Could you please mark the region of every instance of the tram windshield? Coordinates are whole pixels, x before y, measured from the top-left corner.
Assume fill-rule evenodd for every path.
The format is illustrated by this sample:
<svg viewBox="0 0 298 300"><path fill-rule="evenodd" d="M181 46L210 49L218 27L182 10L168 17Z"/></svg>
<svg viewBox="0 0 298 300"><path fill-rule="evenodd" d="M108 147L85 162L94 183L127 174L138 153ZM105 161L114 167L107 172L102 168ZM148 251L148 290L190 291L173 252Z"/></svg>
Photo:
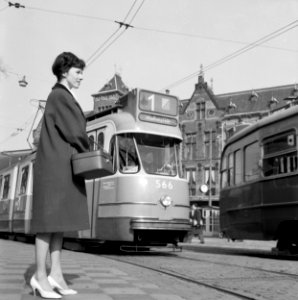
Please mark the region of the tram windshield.
<svg viewBox="0 0 298 300"><path fill-rule="evenodd" d="M180 144L179 140L163 136L144 134L124 134L118 136L119 162L120 171L124 173L135 173L139 171L141 166L146 173L151 174L170 176L175 176L178 174L181 178L180 158L179 154Z"/></svg>

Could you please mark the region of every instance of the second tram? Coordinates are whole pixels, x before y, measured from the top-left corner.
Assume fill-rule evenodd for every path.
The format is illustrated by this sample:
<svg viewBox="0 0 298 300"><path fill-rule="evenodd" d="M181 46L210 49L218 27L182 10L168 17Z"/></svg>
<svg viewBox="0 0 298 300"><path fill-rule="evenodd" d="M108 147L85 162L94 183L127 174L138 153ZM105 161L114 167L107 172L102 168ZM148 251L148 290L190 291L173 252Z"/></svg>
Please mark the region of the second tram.
<svg viewBox="0 0 298 300"><path fill-rule="evenodd" d="M277 250L284 250L297 251L298 241L298 147L297 143L298 125L298 106L286 110L277 112L242 130L229 139L223 150L221 162L220 222L221 230L228 238L235 239L277 240Z"/></svg>

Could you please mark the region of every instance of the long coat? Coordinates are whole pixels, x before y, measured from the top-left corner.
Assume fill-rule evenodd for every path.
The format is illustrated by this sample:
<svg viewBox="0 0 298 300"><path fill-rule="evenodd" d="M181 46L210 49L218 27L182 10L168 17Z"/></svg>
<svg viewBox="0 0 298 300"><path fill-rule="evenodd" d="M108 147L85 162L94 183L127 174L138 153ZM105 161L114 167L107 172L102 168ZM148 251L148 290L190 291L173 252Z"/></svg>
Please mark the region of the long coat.
<svg viewBox="0 0 298 300"><path fill-rule="evenodd" d="M71 159L72 154L84 152L88 151L89 145L88 137L86 133L86 123L84 115L79 105L69 90L58 82L53 88L47 100L36 158L34 169L33 196L33 211L31 227L33 233L77 231L78 230L89 229L89 222L85 183L83 178L73 176L72 170Z"/></svg>
<svg viewBox="0 0 298 300"><path fill-rule="evenodd" d="M202 213L200 209L196 208L196 209L190 211L190 216L191 222L193 227L200 227L202 226L201 222L202 224L203 218Z"/></svg>

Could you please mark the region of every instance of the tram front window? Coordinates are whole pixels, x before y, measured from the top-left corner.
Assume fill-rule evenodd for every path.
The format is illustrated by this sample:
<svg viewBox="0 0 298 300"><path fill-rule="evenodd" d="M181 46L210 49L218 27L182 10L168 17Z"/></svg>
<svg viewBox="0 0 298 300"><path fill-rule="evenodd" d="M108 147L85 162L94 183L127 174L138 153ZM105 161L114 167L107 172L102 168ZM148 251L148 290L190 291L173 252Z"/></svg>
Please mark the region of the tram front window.
<svg viewBox="0 0 298 300"><path fill-rule="evenodd" d="M135 137L138 150L143 168L147 174L152 174L172 176L177 176L177 166L179 157L178 153L179 149L179 142L171 138L160 136L154 135L140 134L136 134Z"/></svg>
<svg viewBox="0 0 298 300"><path fill-rule="evenodd" d="M124 134L118 136L119 159L119 167L121 172L126 173L135 173L139 171L139 161L135 145L135 142L132 134Z"/></svg>

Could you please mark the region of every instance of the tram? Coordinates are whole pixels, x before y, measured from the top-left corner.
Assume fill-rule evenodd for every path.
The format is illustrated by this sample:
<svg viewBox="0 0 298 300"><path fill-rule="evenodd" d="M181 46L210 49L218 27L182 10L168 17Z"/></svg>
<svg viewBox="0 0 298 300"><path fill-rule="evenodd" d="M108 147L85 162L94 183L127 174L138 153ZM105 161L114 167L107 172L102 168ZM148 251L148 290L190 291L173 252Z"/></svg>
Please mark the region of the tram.
<svg viewBox="0 0 298 300"><path fill-rule="evenodd" d="M94 113L87 117L87 131L90 142L91 151L99 150L108 154L112 162L112 172L101 178L86 180L87 197L90 222L91 226L89 230L65 233L66 240L73 239L85 241L118 242L128 245L165 245L169 243L176 244L183 241L190 230L188 184L182 173L181 154L181 147L182 137L178 120L178 99L171 95L158 93L141 89L134 89L120 99L114 107L101 112ZM30 235L31 210L32 204L33 168L35 153L31 153L24 158L0 170L0 233L15 233Z"/></svg>
<svg viewBox="0 0 298 300"><path fill-rule="evenodd" d="M298 107L294 106L289 109L277 112L238 132L228 140L222 152L221 163L220 222L221 230L225 236L233 239L277 240L277 250L284 251L297 252L298 242L298 163L297 159Z"/></svg>

